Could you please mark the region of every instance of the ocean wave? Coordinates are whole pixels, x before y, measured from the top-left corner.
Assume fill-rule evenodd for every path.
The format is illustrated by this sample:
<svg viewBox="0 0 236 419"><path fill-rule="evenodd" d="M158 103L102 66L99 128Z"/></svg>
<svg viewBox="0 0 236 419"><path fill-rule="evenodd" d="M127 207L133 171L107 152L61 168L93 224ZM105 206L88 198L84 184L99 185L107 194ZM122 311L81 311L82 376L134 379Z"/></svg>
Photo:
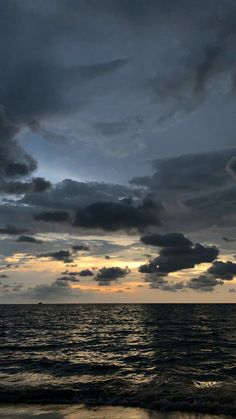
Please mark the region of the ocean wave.
<svg viewBox="0 0 236 419"><path fill-rule="evenodd" d="M83 404L88 406L103 405L117 405L129 407L139 407L164 411L187 411L191 412L232 415L236 415L236 387L232 384L222 386L218 383L194 383L186 387L181 383L170 384L169 382L154 382L147 385L137 386L125 382L125 380L116 381L114 386L114 381L109 379L90 384L81 383L70 386L53 386L49 387L41 386L23 386L14 389L7 386L0 388L0 403L21 403L30 404L34 403L47 404Z"/></svg>
<svg viewBox="0 0 236 419"><path fill-rule="evenodd" d="M0 330L8 331L0 340L1 363L0 374L0 403L83 404L90 406L103 405L113 405L148 408L165 411L183 411L204 413L236 415L236 337L235 333L236 305L123 305L105 305L42 306L39 311L38 306L2 306L0 312Z"/></svg>

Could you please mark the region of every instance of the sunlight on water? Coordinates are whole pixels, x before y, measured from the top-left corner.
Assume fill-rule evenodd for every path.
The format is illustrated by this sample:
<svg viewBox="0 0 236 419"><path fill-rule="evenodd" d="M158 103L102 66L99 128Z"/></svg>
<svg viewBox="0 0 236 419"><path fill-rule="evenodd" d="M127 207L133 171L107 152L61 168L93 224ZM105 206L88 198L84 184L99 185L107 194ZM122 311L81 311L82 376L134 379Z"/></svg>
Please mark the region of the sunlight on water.
<svg viewBox="0 0 236 419"><path fill-rule="evenodd" d="M213 413L236 413L236 388L235 384L236 364L236 346L235 335L236 305L143 305L139 304L105 305L82 305L0 306L0 343L1 359L0 382L0 402L51 403L84 403L88 405L118 405L162 409L170 411L179 410Z"/></svg>
<svg viewBox="0 0 236 419"><path fill-rule="evenodd" d="M222 381L216 382L218 381L197 381L199 382L194 382L194 384L195 386L200 388L209 387L222 386L223 382Z"/></svg>
<svg viewBox="0 0 236 419"><path fill-rule="evenodd" d="M22 406L18 407L14 406L0 407L1 419L29 419L33 417L48 419L123 419L220 419L225 417L222 415L212 415L181 413L177 412L167 413L158 412L136 408L111 407L93 408L86 408L82 406L73 406L69 407L65 406Z"/></svg>

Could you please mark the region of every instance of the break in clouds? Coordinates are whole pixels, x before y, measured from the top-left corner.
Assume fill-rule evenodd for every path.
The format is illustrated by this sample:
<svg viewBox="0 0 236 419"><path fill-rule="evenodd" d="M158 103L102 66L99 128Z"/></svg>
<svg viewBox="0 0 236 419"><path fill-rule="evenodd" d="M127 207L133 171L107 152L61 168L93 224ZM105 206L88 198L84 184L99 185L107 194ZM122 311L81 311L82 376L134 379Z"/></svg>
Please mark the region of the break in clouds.
<svg viewBox="0 0 236 419"><path fill-rule="evenodd" d="M94 298L94 290L73 290L72 283L108 286L142 281L139 291L158 292L218 292L233 283L236 273L234 260L236 185L235 103L236 59L236 6L234 0L196 2L192 0L145 0L57 1L5 0L0 3L1 36L0 43L1 68L0 73L0 246L2 274L13 278L0 289L5 294L30 299ZM32 262L47 266L44 282L25 286L20 273L23 266L29 270ZM61 267L54 273L53 263Z"/></svg>

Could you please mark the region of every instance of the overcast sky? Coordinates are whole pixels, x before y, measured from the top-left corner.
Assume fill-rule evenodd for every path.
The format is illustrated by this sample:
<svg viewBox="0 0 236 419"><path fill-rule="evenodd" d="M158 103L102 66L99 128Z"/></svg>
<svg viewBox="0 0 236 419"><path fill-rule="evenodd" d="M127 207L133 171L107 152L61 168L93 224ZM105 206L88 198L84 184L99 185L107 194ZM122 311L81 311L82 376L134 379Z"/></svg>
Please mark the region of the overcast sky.
<svg viewBox="0 0 236 419"><path fill-rule="evenodd" d="M234 302L236 295L236 141L235 137L236 85L236 0L60 0L1 0L0 5L0 194L0 302L21 303L42 302Z"/></svg>

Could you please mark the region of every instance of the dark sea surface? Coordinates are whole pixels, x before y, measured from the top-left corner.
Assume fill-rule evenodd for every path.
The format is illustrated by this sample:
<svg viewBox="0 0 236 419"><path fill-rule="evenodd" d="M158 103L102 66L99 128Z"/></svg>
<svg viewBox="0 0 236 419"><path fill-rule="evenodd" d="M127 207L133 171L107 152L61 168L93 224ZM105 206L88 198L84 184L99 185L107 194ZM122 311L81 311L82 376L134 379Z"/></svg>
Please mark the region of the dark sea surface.
<svg viewBox="0 0 236 419"><path fill-rule="evenodd" d="M155 304L124 304L98 305L94 304L76 305L41 305L0 305L0 403L49 403L132 406L171 411L176 410L236 415L236 305L230 304L209 305Z"/></svg>

